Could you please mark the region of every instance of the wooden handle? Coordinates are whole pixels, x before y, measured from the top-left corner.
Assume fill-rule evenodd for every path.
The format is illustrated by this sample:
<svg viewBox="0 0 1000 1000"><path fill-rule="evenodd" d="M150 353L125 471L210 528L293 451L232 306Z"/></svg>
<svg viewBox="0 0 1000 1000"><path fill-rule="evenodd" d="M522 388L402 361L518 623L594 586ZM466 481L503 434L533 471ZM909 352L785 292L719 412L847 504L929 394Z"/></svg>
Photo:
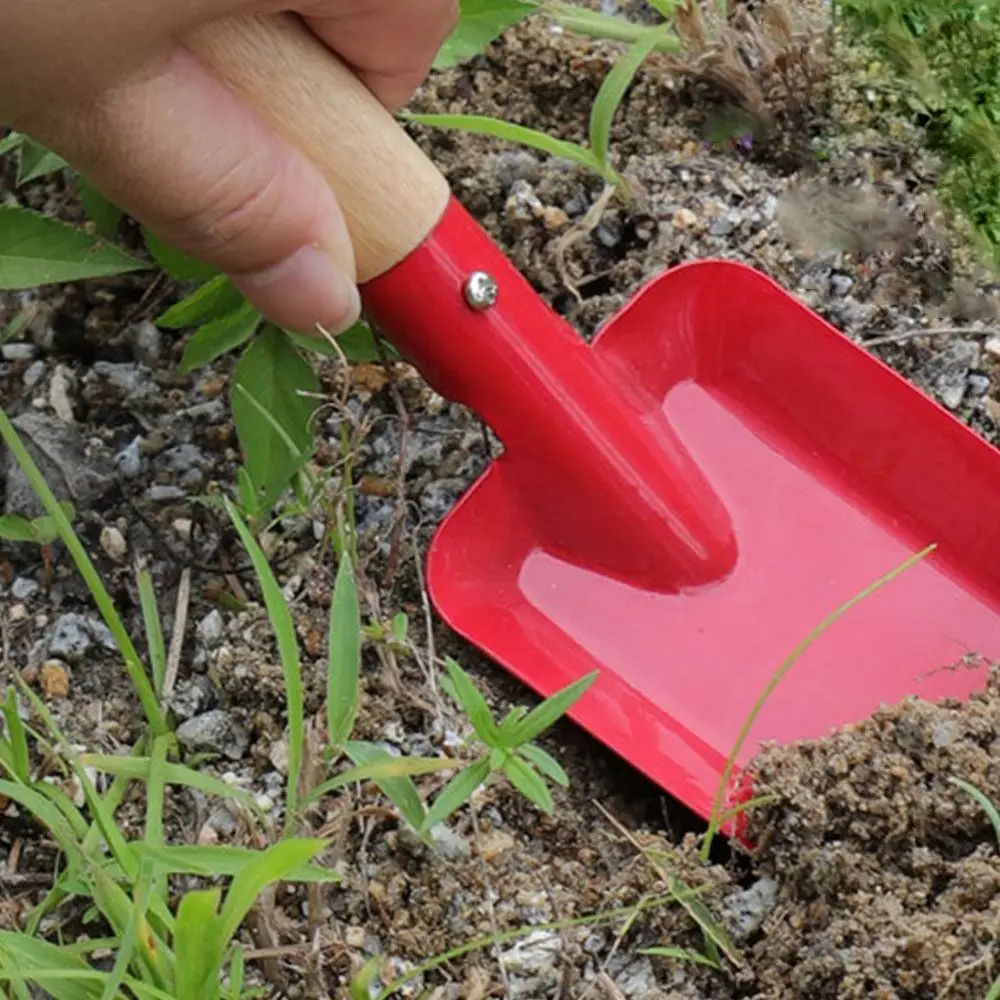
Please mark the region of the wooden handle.
<svg viewBox="0 0 1000 1000"><path fill-rule="evenodd" d="M413 251L435 227L449 202L450 190L444 177L353 72L332 54L296 16L283 15L230 19L201 26L184 41L205 66L250 104L274 129L296 145L323 173L342 206L355 252L356 278L361 285L383 274Z"/></svg>

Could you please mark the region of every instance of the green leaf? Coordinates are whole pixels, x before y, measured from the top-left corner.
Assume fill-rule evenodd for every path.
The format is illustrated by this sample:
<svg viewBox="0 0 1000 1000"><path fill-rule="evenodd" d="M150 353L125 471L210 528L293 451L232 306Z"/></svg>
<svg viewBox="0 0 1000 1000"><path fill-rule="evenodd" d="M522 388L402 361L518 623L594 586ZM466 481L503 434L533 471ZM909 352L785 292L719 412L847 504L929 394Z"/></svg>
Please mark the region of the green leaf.
<svg viewBox="0 0 1000 1000"><path fill-rule="evenodd" d="M373 363L381 358L375 335L370 326L363 322L359 322L334 338L338 347L348 362L354 364ZM285 330L286 334L298 348L328 357L340 357L339 351L322 335L309 336ZM384 349L388 357L399 356L391 345L385 344Z"/></svg>
<svg viewBox="0 0 1000 1000"><path fill-rule="evenodd" d="M114 240L117 236L124 215L123 211L106 198L85 178L81 176L78 181L81 200L86 216L95 226L99 235L106 240Z"/></svg>
<svg viewBox="0 0 1000 1000"><path fill-rule="evenodd" d="M445 665L459 703L468 716L479 738L490 747L498 746L498 730L485 699L470 677L457 662L446 656Z"/></svg>
<svg viewBox="0 0 1000 1000"><path fill-rule="evenodd" d="M18 974L24 978L45 984L46 993L57 1000L93 1000L100 995L100 980L88 982L71 978L59 980L49 980L45 978L45 973L83 974L93 972L83 959L69 951L47 941L21 933L10 931L0 931L0 957L9 956L7 961L0 961L0 982L10 981Z"/></svg>
<svg viewBox="0 0 1000 1000"><path fill-rule="evenodd" d="M406 642L408 631L408 616L401 612L394 616L391 623L391 627L394 638L400 643Z"/></svg>
<svg viewBox="0 0 1000 1000"><path fill-rule="evenodd" d="M0 290L25 290L44 285L104 277L148 269L147 264L132 257L116 247L91 238L87 233L55 219L21 207L0 206Z"/></svg>
<svg viewBox="0 0 1000 1000"><path fill-rule="evenodd" d="M211 775L182 765L165 763L163 767L163 780L169 785L189 787L224 799L231 798L254 810L259 811L255 798L243 789L229 784ZM149 781L152 763L150 757L129 757L113 755L83 754L80 759L82 764L103 772L142 781Z"/></svg>
<svg viewBox="0 0 1000 1000"><path fill-rule="evenodd" d="M631 46L624 56L618 60L603 82L591 110L590 129L590 140L591 150L606 174L609 167L608 159L611 127L616 112L628 88L642 64L667 34L667 27L650 33Z"/></svg>
<svg viewBox="0 0 1000 1000"><path fill-rule="evenodd" d="M700 928L707 942L710 946L722 951L736 967L741 964L739 954L727 931L721 926L707 906L695 897L691 889L680 879L668 873L671 892L675 901L679 903Z"/></svg>
<svg viewBox="0 0 1000 1000"><path fill-rule="evenodd" d="M47 148L29 138L25 137L20 146L20 157L18 177L16 183L18 187L47 175L64 169L67 165L65 160Z"/></svg>
<svg viewBox="0 0 1000 1000"><path fill-rule="evenodd" d="M194 845L174 845L168 846L140 843L135 846L138 857L152 859L167 873L173 875L192 875L210 877L235 877L259 856L261 852L244 847L227 845L200 846ZM289 872L285 877L285 881L309 884L339 883L342 879L335 871L312 865L304 865Z"/></svg>
<svg viewBox="0 0 1000 1000"><path fill-rule="evenodd" d="M598 677L599 673L595 671L574 682L541 703L524 717L511 733L512 746L527 743L534 740L564 715Z"/></svg>
<svg viewBox="0 0 1000 1000"><path fill-rule="evenodd" d="M405 822L415 831L421 831L425 816L425 808L417 790L412 781L407 776L372 776L372 780L397 808ZM357 741L353 741L347 744L345 751L357 768L375 765L383 761L394 761L399 760L385 749L374 744Z"/></svg>
<svg viewBox="0 0 1000 1000"><path fill-rule="evenodd" d="M328 841L318 838L289 838L275 844L263 851L233 879L220 914L221 942L226 945L237 931L259 895L267 886L285 880L290 874L309 862L328 845Z"/></svg>
<svg viewBox="0 0 1000 1000"><path fill-rule="evenodd" d="M37 538L35 528L30 520L20 515L14 514L0 516L0 537L9 541L30 542L35 542Z"/></svg>
<svg viewBox="0 0 1000 1000"><path fill-rule="evenodd" d="M219 273L217 269L195 259L165 243L149 230L143 227L142 233L147 250L161 268L171 277L179 281L206 281L214 277Z"/></svg>
<svg viewBox="0 0 1000 1000"><path fill-rule="evenodd" d="M532 764L548 778L563 787L568 787L569 779L566 773L557 761L542 748L532 743L528 743L517 748L517 753Z"/></svg>
<svg viewBox="0 0 1000 1000"><path fill-rule="evenodd" d="M643 955L677 959L678 960L707 966L718 969L718 963L709 957L691 949L676 947L658 946L639 950L638 954Z"/></svg>
<svg viewBox="0 0 1000 1000"><path fill-rule="evenodd" d="M986 814L992 825L998 845L1000 845L1000 812L992 801L979 789L967 781L952 776L949 781L972 797Z"/></svg>
<svg viewBox="0 0 1000 1000"><path fill-rule="evenodd" d="M156 324L164 329L183 329L223 319L238 311L247 301L227 276L220 274L207 281L189 295L169 308L155 320Z"/></svg>
<svg viewBox="0 0 1000 1000"><path fill-rule="evenodd" d="M331 748L339 751L350 737L359 706L359 678L361 659L361 621L359 600L352 562L349 553L345 552L341 558L332 599L329 626L329 649L327 679L327 717L328 739Z"/></svg>
<svg viewBox="0 0 1000 1000"><path fill-rule="evenodd" d="M199 328L187 342L179 367L182 372L189 372L206 365L222 355L242 345L255 333L262 318L260 313L249 303L245 302L234 311L220 318L207 323Z"/></svg>
<svg viewBox="0 0 1000 1000"><path fill-rule="evenodd" d="M426 814L418 831L422 834L432 829L444 820L471 798L476 789L488 779L491 772L489 759L481 759L463 769L443 788Z"/></svg>
<svg viewBox="0 0 1000 1000"><path fill-rule="evenodd" d="M0 157L4 156L19 149L25 140L25 136L21 133L12 131L0 141Z"/></svg>
<svg viewBox="0 0 1000 1000"><path fill-rule="evenodd" d="M554 808L554 804L550 792L542 779L529 764L515 756L510 756L505 763L503 770L513 786L527 798L545 812L551 814Z"/></svg>
<svg viewBox="0 0 1000 1000"><path fill-rule="evenodd" d="M13 772L12 776L26 785L30 784L31 778L30 757L26 731L18 711L17 695L14 689L9 687L3 708L3 713L6 729L7 740L11 753L11 765Z"/></svg>
<svg viewBox="0 0 1000 1000"><path fill-rule="evenodd" d="M319 385L314 371L280 330L269 324L250 346L236 367L231 395L232 413L246 460L247 471L263 502L270 505L276 502L293 477L312 453L314 442L311 421L318 405L315 399L299 395L300 391L318 393ZM254 402L268 413L278 427L261 414ZM288 438L299 454L293 453L283 436Z"/></svg>
<svg viewBox="0 0 1000 1000"><path fill-rule="evenodd" d="M277 643L282 664L289 724L288 776L287 789L286 828L291 828L298 807L299 785L304 749L304 693L299 650L294 623L280 587L260 546L254 538L231 501L227 496L224 500L226 509L254 566Z"/></svg>
<svg viewBox="0 0 1000 1000"><path fill-rule="evenodd" d="M151 573L146 567L137 573L137 583L154 687L158 696L162 696L166 668L166 651Z"/></svg>
<svg viewBox="0 0 1000 1000"><path fill-rule="evenodd" d="M221 925L218 910L221 894L219 889L191 891L183 897L178 909L174 935L176 975L176 1000L218 1000L221 994L220 974L225 942L221 934Z"/></svg>
<svg viewBox="0 0 1000 1000"><path fill-rule="evenodd" d="M436 70L453 67L480 53L501 34L537 9L537 5L519 0L462 0L459 21L438 52L434 64Z"/></svg>
<svg viewBox="0 0 1000 1000"><path fill-rule="evenodd" d="M451 114L429 114L401 113L401 116L417 124L436 128L455 129L492 136L499 139L528 146L549 155L579 164L601 173L602 165L591 151L582 146L554 138L543 132L486 116Z"/></svg>

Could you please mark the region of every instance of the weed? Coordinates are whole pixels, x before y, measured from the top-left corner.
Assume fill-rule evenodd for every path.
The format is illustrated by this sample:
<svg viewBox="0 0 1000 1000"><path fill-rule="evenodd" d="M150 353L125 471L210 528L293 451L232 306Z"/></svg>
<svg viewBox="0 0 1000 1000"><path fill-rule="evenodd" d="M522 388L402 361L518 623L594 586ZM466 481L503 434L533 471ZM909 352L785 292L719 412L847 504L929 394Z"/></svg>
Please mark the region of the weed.
<svg viewBox="0 0 1000 1000"><path fill-rule="evenodd" d="M1000 264L1000 91L996 88L1000 66L1000 7L990 2L953 3L946 0L837 0L838 19L844 30L857 45L874 52L888 64L917 121L924 124L928 145L945 160L940 190L943 202L966 219L993 264Z"/></svg>

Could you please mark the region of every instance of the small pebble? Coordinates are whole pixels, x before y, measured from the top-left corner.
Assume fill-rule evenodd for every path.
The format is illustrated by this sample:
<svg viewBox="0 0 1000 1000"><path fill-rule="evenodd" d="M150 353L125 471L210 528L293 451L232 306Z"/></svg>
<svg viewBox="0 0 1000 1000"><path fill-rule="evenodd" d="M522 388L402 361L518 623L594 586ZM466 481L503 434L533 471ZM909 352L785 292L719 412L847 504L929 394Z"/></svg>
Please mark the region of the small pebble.
<svg viewBox="0 0 1000 1000"><path fill-rule="evenodd" d="M671 220L674 227L681 229L687 229L696 225L698 221L697 216L690 209L682 208L674 212Z"/></svg>
<svg viewBox="0 0 1000 1000"><path fill-rule="evenodd" d="M37 593L39 589L39 585L37 581L29 577L16 577L11 587L11 596L17 600L27 600Z"/></svg>
<svg viewBox="0 0 1000 1000"><path fill-rule="evenodd" d="M23 604L20 603L11 605L8 611L8 622L13 623L26 619L28 616L27 607Z"/></svg>
<svg viewBox="0 0 1000 1000"><path fill-rule="evenodd" d="M170 502L180 500L185 497L184 491L178 487L173 485L153 484L146 492L146 498L152 502Z"/></svg>
<svg viewBox="0 0 1000 1000"><path fill-rule="evenodd" d="M995 358L1000 359L1000 338L994 338L987 340L984 346L986 353Z"/></svg>
<svg viewBox="0 0 1000 1000"><path fill-rule="evenodd" d="M34 388L43 377L46 369L45 362L41 360L36 360L23 373L22 380L25 387L30 390Z"/></svg>
<svg viewBox="0 0 1000 1000"><path fill-rule="evenodd" d="M4 361L11 362L16 362L31 361L35 356L37 352L36 346L31 343L18 342L5 344L0 349L0 355Z"/></svg>
<svg viewBox="0 0 1000 1000"><path fill-rule="evenodd" d="M45 662L41 667L40 676L41 689L45 697L51 699L65 699L69 694L69 675L65 664L58 660L53 659Z"/></svg>
<svg viewBox="0 0 1000 1000"><path fill-rule="evenodd" d="M137 436L120 452L115 457L115 464L118 472L126 479L134 478L141 473L143 458L141 448L142 440L141 436Z"/></svg>
<svg viewBox="0 0 1000 1000"><path fill-rule="evenodd" d="M118 562L122 561L126 555L128 548L126 540L121 531L116 526L105 526L102 530L100 537L100 545L107 555L112 559Z"/></svg>
<svg viewBox="0 0 1000 1000"><path fill-rule="evenodd" d="M48 402L55 414L62 420L68 423L74 422L73 408L69 396L69 392L72 382L72 376L64 366L58 366L51 380L50 385Z"/></svg>
<svg viewBox="0 0 1000 1000"><path fill-rule="evenodd" d="M221 640L224 630L224 624L222 616L218 609L212 609L199 623L196 629L196 634L199 642L206 648L214 647Z"/></svg>

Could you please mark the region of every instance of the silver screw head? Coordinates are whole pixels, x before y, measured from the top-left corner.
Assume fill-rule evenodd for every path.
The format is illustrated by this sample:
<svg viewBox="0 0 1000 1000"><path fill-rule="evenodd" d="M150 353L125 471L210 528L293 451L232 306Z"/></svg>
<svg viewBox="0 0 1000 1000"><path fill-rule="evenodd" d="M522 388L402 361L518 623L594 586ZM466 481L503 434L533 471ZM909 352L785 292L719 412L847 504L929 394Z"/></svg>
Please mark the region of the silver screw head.
<svg viewBox="0 0 1000 1000"><path fill-rule="evenodd" d="M465 283L465 297L469 306L476 310L484 310L490 308L496 303L498 296L498 285L495 279L485 271L476 271L471 274Z"/></svg>

